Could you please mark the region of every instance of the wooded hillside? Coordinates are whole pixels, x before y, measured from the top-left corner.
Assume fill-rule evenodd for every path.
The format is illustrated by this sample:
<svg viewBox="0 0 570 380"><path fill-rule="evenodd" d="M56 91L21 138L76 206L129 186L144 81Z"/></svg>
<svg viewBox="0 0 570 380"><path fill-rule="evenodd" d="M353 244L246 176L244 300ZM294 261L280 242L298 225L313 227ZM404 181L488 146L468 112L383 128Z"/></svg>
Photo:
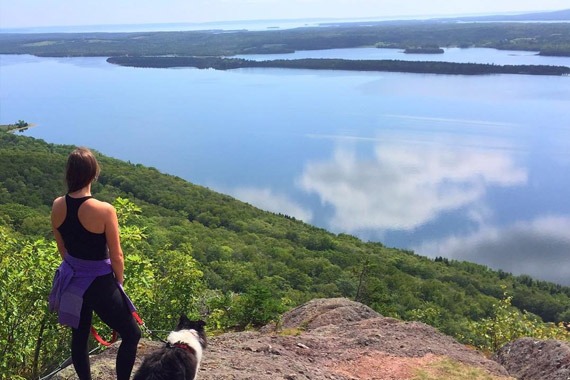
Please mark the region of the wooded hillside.
<svg viewBox="0 0 570 380"><path fill-rule="evenodd" d="M509 315L541 328L545 335L553 327L542 322L570 321L570 288L490 269L481 265L438 258L434 260L376 242L366 242L346 234L333 234L289 217L266 212L227 196L138 164L124 162L99 154L102 174L92 190L97 198L114 203L118 210L127 269L125 286L148 325L155 329L169 329L180 312L207 319L210 330L225 331L263 325L288 309L314 298L344 297L364 303L385 316L425 322L464 342L483 347L490 344L481 329L483 322L498 317L498 305L510 310L511 303L518 308ZM53 315L47 314L45 301L53 272L59 261L49 226L49 210L53 199L64 192L63 169L67 155L74 147L49 144L36 139L0 132L0 358L0 371L26 375L35 374L66 355L61 343L67 341L67 332L57 327Z"/></svg>

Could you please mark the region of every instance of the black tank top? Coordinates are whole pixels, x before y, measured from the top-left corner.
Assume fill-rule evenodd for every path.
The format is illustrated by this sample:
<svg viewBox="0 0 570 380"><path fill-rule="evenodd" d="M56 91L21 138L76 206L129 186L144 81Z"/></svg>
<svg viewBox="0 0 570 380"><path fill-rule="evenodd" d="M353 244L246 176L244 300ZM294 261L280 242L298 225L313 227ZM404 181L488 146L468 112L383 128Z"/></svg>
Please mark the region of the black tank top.
<svg viewBox="0 0 570 380"><path fill-rule="evenodd" d="M62 236L66 250L71 256L86 260L102 260L108 258L108 253L105 234L103 233L99 234L88 231L81 223L78 217L78 211L83 202L93 197L89 196L80 198L74 198L67 195L65 197L67 208L66 217L62 225L57 228Z"/></svg>

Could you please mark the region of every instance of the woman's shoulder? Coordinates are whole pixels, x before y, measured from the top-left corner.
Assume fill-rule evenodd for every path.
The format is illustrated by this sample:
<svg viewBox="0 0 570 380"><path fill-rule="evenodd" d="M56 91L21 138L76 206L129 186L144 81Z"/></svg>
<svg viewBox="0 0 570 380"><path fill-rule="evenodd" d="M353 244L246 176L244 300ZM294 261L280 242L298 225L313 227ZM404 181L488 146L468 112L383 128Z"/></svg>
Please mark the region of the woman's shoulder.
<svg viewBox="0 0 570 380"><path fill-rule="evenodd" d="M60 196L56 198L55 198L53 202L52 207L55 208L59 207L65 204L65 196Z"/></svg>
<svg viewBox="0 0 570 380"><path fill-rule="evenodd" d="M102 216L106 218L111 217L116 214L115 207L111 204L107 202L101 201L95 198L89 198L85 203L86 208L90 210L89 211Z"/></svg>
<svg viewBox="0 0 570 380"><path fill-rule="evenodd" d="M52 205L51 217L52 223L54 226L58 226L62 223L65 218L66 210L65 198L64 196L60 196L60 197L55 198Z"/></svg>
<svg viewBox="0 0 570 380"><path fill-rule="evenodd" d="M103 201L97 199L92 197L85 201L85 205L86 205L90 208L92 208L101 211L106 211L106 212L114 210L114 206L107 202Z"/></svg>
<svg viewBox="0 0 570 380"><path fill-rule="evenodd" d="M84 210L86 213L86 215L90 215L95 218L105 221L105 223L113 221L116 217L116 211L114 207L110 203L99 200L94 198L91 198L84 202Z"/></svg>

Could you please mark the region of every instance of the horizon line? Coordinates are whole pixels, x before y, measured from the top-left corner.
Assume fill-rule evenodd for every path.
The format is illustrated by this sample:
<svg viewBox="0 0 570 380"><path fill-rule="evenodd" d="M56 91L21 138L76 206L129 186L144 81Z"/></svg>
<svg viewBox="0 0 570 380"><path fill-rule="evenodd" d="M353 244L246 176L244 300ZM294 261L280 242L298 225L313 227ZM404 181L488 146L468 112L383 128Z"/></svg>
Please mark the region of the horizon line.
<svg viewBox="0 0 570 380"><path fill-rule="evenodd" d="M242 19L228 20L206 21L187 21L165 22L149 22L116 24L118 23L58 25L27 26L11 27L0 27L0 33L13 33L26 30L57 29L60 28L64 29L87 28L139 27L160 26L184 26L217 25L244 23L293 22L314 22L319 24L339 22L340 23L346 23L364 21L380 22L385 21L402 21L452 19L459 17L478 17L501 16L511 16L541 13L550 13L570 10L569 9L524 11L484 12L453 14L410 15L397 15L341 18L343 17L307 17L275 19L274 18L262 19ZM270 25L264 29L271 29ZM195 29L196 31L209 29ZM277 28L281 29L278 25Z"/></svg>

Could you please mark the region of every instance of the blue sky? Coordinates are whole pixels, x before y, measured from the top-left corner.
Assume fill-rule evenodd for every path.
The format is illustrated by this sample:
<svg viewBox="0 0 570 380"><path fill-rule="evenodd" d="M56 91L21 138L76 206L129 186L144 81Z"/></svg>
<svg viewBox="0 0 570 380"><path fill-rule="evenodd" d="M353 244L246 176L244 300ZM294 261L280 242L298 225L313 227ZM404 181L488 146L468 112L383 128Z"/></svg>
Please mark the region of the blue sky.
<svg viewBox="0 0 570 380"><path fill-rule="evenodd" d="M509 12L523 12L545 10L557 10L570 8L570 1L566 0L426 0L78 0L0 0L0 28L85 25L202 22L271 19L326 18L379 18L388 17L433 16Z"/></svg>

